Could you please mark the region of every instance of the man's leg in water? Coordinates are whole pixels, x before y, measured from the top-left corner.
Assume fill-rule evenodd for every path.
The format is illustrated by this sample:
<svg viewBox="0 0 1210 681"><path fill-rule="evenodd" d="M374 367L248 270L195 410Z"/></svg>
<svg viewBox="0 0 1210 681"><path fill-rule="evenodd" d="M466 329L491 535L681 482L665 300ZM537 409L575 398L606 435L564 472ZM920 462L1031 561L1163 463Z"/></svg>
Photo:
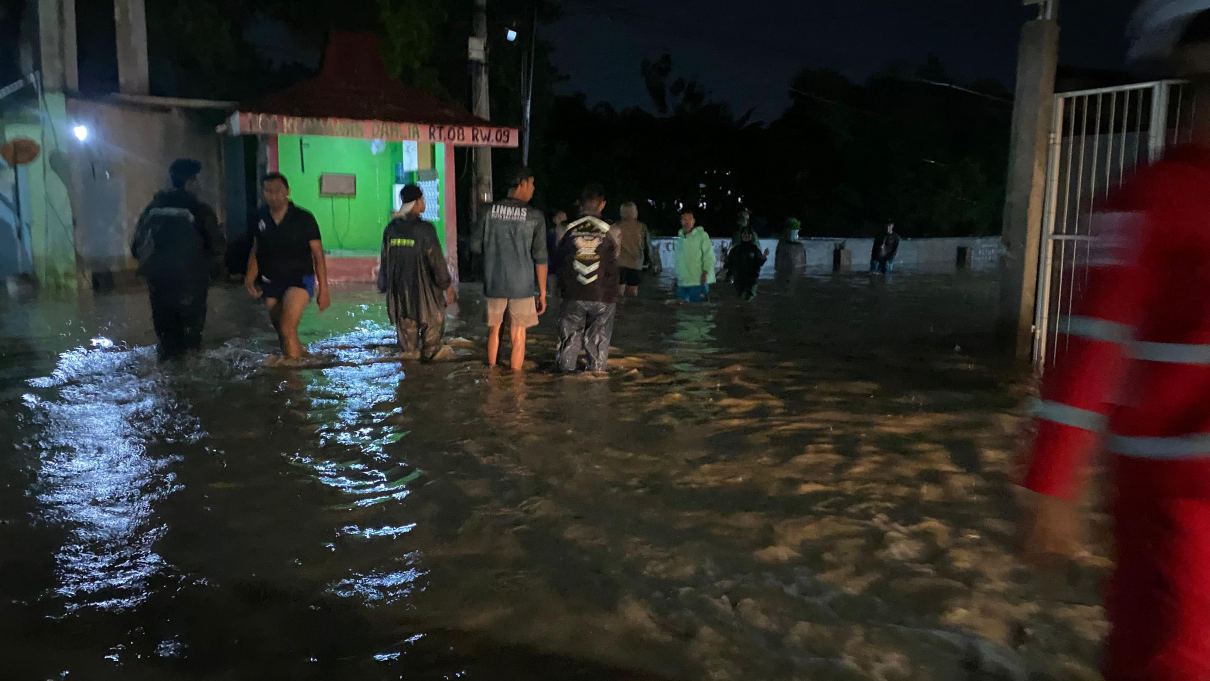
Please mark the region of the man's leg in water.
<svg viewBox="0 0 1210 681"><path fill-rule="evenodd" d="M162 360L169 359L182 353L184 349L180 334L179 324L178 295L174 292L175 287L164 286L153 283L149 285L150 291L150 302L153 324L158 341L157 352L158 358Z"/></svg>
<svg viewBox="0 0 1210 681"><path fill-rule="evenodd" d="M311 299L310 295L306 289L295 287L289 287L286 291L281 301L271 307L271 316L273 310L277 310L278 314L275 324L278 330L284 357L295 359L304 356L304 350L298 336L298 329L303 312Z"/></svg>
<svg viewBox="0 0 1210 681"><path fill-rule="evenodd" d="M419 329L416 321L408 318L399 318L396 323L397 340L401 350L406 353L417 350L418 345Z"/></svg>
<svg viewBox="0 0 1210 681"><path fill-rule="evenodd" d="M495 366L497 362L501 339L500 339L502 323L499 325L489 327L488 342L488 366Z"/></svg>
<svg viewBox="0 0 1210 681"><path fill-rule="evenodd" d="M271 321L279 340L279 347L284 346L284 342L281 331L281 320L282 308L280 299L276 298L265 298L264 300Z"/></svg>
<svg viewBox="0 0 1210 681"><path fill-rule="evenodd" d="M443 346L442 341L445 320L443 315L439 321L426 323L421 325L419 331L422 344L422 359L426 361L432 360L441 350Z"/></svg>
<svg viewBox="0 0 1210 681"><path fill-rule="evenodd" d="M182 342L186 350L196 351L201 349L203 333L207 311L208 287L201 286L194 290L190 296L188 302L182 306L181 316L182 330Z"/></svg>
<svg viewBox="0 0 1210 681"><path fill-rule="evenodd" d="M585 347L588 355L587 370L593 372L603 372L607 370L612 335L616 310L616 304L592 303L589 310L585 335Z"/></svg>
<svg viewBox="0 0 1210 681"><path fill-rule="evenodd" d="M527 332L526 328L513 324L510 331L511 357L510 365L513 371L523 371L526 352Z"/></svg>
<svg viewBox="0 0 1210 681"><path fill-rule="evenodd" d="M562 304L558 321L559 337L556 359L557 368L560 372L569 373L576 370L578 360L582 351L586 321L585 311L581 302L572 300L565 300Z"/></svg>
<svg viewBox="0 0 1210 681"><path fill-rule="evenodd" d="M638 286L627 286L626 289L627 293L625 294L631 297L637 297L639 292Z"/></svg>

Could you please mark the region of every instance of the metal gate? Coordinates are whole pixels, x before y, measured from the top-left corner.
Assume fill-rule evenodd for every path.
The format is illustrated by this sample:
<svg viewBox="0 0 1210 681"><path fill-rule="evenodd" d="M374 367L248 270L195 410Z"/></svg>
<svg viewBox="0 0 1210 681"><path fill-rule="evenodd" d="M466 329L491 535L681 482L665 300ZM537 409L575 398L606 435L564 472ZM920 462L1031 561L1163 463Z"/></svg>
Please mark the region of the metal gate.
<svg viewBox="0 0 1210 681"><path fill-rule="evenodd" d="M1063 93L1056 96L1048 162L1035 321L1034 359L1039 368L1054 360L1060 348L1059 334L1086 282L1083 272L1090 256L1092 211L1139 166L1158 160L1168 146L1189 141L1190 125L1196 105L1182 81L1158 81L1120 87Z"/></svg>

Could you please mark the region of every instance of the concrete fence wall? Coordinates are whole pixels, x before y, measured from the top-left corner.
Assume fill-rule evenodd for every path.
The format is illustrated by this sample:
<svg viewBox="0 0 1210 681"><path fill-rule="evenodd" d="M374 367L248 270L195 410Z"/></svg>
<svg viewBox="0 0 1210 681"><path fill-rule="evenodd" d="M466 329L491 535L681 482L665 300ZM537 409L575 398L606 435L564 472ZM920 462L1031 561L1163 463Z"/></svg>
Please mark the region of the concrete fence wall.
<svg viewBox="0 0 1210 681"><path fill-rule="evenodd" d="M970 237L966 238L940 238L902 239L895 261L897 270L925 269L932 271L956 269L958 247L972 248L972 266L976 269L985 269L997 266L1002 250L1000 237ZM819 237L800 240L806 248L806 265L811 270L823 269L830 271L833 265L833 252L838 244L844 244L844 248L852 253L852 271L868 271L873 238L835 238ZM675 269L675 238L657 238L653 240L665 271ZM772 277L774 260L778 239L761 239L761 246L769 250L769 256L761 277ZM716 255L722 267L722 249L730 245L730 239L712 239Z"/></svg>

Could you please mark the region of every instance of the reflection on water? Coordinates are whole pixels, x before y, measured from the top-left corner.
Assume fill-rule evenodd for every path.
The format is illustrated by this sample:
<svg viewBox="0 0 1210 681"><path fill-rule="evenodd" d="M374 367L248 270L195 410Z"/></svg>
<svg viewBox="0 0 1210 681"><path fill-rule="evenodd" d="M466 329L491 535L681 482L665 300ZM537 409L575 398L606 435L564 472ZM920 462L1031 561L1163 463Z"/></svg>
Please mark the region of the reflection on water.
<svg viewBox="0 0 1210 681"><path fill-rule="evenodd" d="M561 377L545 371L554 355L554 314L531 334L530 354L540 369L520 377L467 360L427 365L391 361L393 334L377 296L369 288L338 287L332 310L305 316L301 336L329 361L298 370L263 366L275 343L262 310L232 289L212 294L207 353L178 364L156 364L142 297L113 295L78 304L15 302L0 310L0 402L0 431L17 445L0 463L0 612L0 646L16 678L72 678L513 679L680 679L1009 678L1064 661L1073 670L1090 669L1103 623L1095 606L1096 557L1073 598L1050 602L1011 557L1010 460L1022 379L994 363L987 348L997 290L990 276L903 274L891 281L854 275L765 283L759 299L743 304L725 290L709 305L664 302L655 286L620 306L611 375ZM468 338L483 356L482 300L467 286L448 335Z"/></svg>
<svg viewBox="0 0 1210 681"><path fill-rule="evenodd" d="M84 607L118 610L137 606L144 599L148 578L165 566L154 547L166 528L155 519L156 506L175 489L174 456L150 456L145 447L149 438L196 439L204 436L186 410L177 409L151 367L154 355L144 350L102 352L113 346L107 339L92 343L99 351L76 350L65 352L51 378L31 381L32 386L57 389L57 399L40 399L34 394L25 395L25 403L35 414L41 437L24 445L39 452L41 460L35 492L45 520L58 526L68 535L55 558L57 583L53 593L62 599L66 613Z"/></svg>

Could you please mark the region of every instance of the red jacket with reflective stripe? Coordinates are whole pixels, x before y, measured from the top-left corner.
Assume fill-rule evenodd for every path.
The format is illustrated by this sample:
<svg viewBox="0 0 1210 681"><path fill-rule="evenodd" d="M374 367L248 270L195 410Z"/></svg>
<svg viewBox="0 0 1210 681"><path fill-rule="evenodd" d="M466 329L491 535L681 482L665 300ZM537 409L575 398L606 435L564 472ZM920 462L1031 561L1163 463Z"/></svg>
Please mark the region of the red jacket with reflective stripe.
<svg viewBox="0 0 1210 681"><path fill-rule="evenodd" d="M1173 150L1165 160L1137 174L1093 215L1089 265L1070 279L1084 286L1071 318L1056 320L1060 352L1044 376L1037 412L1037 433L1025 485L1036 492L1067 498L1077 496L1082 471L1092 454L1102 450L1110 452L1119 494L1178 497L1210 497L1210 149L1188 147Z"/></svg>

